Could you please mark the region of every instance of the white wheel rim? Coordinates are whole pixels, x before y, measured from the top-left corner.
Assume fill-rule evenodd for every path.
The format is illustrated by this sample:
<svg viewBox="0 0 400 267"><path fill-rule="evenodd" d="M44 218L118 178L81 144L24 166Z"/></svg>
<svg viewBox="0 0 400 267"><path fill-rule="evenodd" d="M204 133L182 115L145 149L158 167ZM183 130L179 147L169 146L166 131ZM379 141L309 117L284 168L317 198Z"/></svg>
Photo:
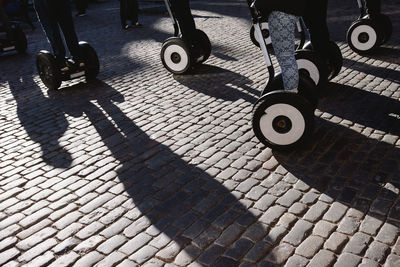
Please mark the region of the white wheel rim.
<svg viewBox="0 0 400 267"><path fill-rule="evenodd" d="M372 26L366 25L360 25L354 29L351 35L351 42L356 49L363 51L369 50L369 49L373 48L376 43L377 39L377 35L375 31ZM360 42L358 38L361 33L367 33L369 37L368 41L364 43Z"/></svg>
<svg viewBox="0 0 400 267"><path fill-rule="evenodd" d="M260 121L260 128L262 133L266 139L273 143L277 145L289 145L294 143L299 140L302 136L305 130L305 121L303 116L299 110L292 106L288 104L281 104L275 104L270 106L265 110L265 114L261 116ZM286 133L280 133L276 131L273 127L273 120L278 116L285 116L291 121L292 125L291 129Z"/></svg>
<svg viewBox="0 0 400 267"><path fill-rule="evenodd" d="M174 44L172 44L167 47L164 52L164 60L166 65L172 70L176 72L180 72L185 70L186 69L189 62L189 58L185 50L185 49L178 45ZM179 63L175 63L172 61L171 57L173 53L178 53L181 59Z"/></svg>
<svg viewBox="0 0 400 267"><path fill-rule="evenodd" d="M262 24L261 22L261 30L269 30L269 27L267 22L263 22ZM272 44L271 43L271 39L270 35L267 39L266 37L265 40L266 45ZM259 38L257 34L255 34L255 38L258 43L260 43L260 42Z"/></svg>
<svg viewBox="0 0 400 267"><path fill-rule="evenodd" d="M299 71L301 69L305 69L309 74L311 78L314 82L317 86L318 85L320 78L319 71L317 67L312 61L305 59L298 59L297 62Z"/></svg>

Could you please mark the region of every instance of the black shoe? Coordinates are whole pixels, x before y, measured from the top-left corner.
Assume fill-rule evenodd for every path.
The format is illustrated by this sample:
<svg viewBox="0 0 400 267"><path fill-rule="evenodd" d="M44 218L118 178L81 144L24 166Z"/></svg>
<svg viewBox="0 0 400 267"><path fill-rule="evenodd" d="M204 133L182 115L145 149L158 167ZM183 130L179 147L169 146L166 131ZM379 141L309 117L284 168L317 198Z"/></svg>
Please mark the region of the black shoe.
<svg viewBox="0 0 400 267"><path fill-rule="evenodd" d="M78 12L76 15L76 17L81 17L86 16L86 13L84 12Z"/></svg>

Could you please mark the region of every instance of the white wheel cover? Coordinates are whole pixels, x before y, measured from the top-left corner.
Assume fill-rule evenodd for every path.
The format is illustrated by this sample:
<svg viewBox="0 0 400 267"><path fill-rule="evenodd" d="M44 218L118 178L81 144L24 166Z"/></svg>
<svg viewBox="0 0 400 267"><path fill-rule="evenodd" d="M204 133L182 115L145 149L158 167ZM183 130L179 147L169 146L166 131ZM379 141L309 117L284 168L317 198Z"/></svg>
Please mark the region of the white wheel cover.
<svg viewBox="0 0 400 267"><path fill-rule="evenodd" d="M272 143L279 145L289 145L294 143L300 139L303 134L305 130L305 121L303 116L299 110L292 106L288 104L275 104L270 106L265 110L265 114L261 116L260 121L260 128L263 135ZM278 116L282 116L281 115L289 118L292 124L290 131L286 133L279 133L275 131L272 124L274 119Z"/></svg>
<svg viewBox="0 0 400 267"><path fill-rule="evenodd" d="M164 51L164 60L167 66L172 70L176 72L180 72L186 69L189 61L189 60L188 56L186 52L181 46L174 44L172 44L167 47ZM174 63L171 58L172 53L177 53L181 56L181 61L177 63Z"/></svg>
<svg viewBox="0 0 400 267"><path fill-rule="evenodd" d="M377 39L377 35L375 31L372 26L366 25L360 25L354 29L351 35L351 42L355 48L359 49L357 50L365 51L370 49L373 48L376 43ZM358 40L358 36L362 33L366 32L369 36L369 40L367 42L363 43L362 43Z"/></svg>
<svg viewBox="0 0 400 267"><path fill-rule="evenodd" d="M318 85L320 78L319 71L317 67L312 61L305 59L297 59L298 69L305 69L309 74L311 78L314 82L317 86Z"/></svg>
<svg viewBox="0 0 400 267"><path fill-rule="evenodd" d="M269 27L267 22L263 22L262 24L261 22L261 30L267 29L268 31L269 29ZM272 42L271 39L270 35L267 39L266 37L265 40L266 45L272 44L270 43ZM254 34L254 36L257 42L260 44L260 42L259 38L257 34Z"/></svg>

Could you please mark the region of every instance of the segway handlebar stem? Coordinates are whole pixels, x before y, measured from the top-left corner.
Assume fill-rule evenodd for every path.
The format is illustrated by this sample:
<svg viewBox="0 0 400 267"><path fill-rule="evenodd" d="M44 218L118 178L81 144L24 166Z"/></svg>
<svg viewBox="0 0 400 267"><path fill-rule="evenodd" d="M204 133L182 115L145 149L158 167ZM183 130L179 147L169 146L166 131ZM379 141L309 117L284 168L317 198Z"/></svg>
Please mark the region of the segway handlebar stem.
<svg viewBox="0 0 400 267"><path fill-rule="evenodd" d="M267 84L271 83L275 75L274 67L273 67L270 55L267 49L267 46L264 38L262 33L261 26L262 20L261 22L261 17L255 7L254 1L250 0L247 0L254 27L255 33L260 41L259 45L260 45L261 50L268 69L269 77L267 83Z"/></svg>
<svg viewBox="0 0 400 267"><path fill-rule="evenodd" d="M173 12L171 4L169 0L164 0L164 1L166 5L167 10L171 19L174 29L174 36L176 37L178 36L180 32L178 23Z"/></svg>

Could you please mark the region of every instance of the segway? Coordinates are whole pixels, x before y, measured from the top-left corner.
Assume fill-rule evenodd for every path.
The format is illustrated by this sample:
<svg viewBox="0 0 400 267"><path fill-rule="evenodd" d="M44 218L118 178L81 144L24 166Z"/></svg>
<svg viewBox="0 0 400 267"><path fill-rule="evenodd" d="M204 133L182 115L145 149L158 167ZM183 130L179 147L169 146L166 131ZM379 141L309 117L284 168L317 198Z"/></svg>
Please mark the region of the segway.
<svg viewBox="0 0 400 267"><path fill-rule="evenodd" d="M169 38L163 43L160 54L163 65L167 70L174 74L182 74L186 73L195 67L195 66L204 62L208 59L211 53L211 44L209 38L203 31L196 29L194 35L190 41L182 37L180 26L177 20L172 6L169 0L164 0L174 28L174 36Z"/></svg>
<svg viewBox="0 0 400 267"><path fill-rule="evenodd" d="M390 39L392 32L392 25L391 21L389 17L383 14L378 14L377 16L373 16L367 13L366 5L364 1L358 0L358 3L360 11L360 16L357 20L352 23L347 32L346 40L349 46L353 51L361 55L372 53L375 50L381 45L385 43Z"/></svg>
<svg viewBox="0 0 400 267"><path fill-rule="evenodd" d="M27 40L25 35L21 28L20 28L18 24L11 22L10 23L10 30L7 34L4 26L0 26L0 53L3 53L15 51L19 54L25 53L25 52L27 48Z"/></svg>
<svg viewBox="0 0 400 267"><path fill-rule="evenodd" d="M82 50L83 54L83 64L78 66L70 67L66 67L62 68L57 64L55 56L50 53L49 51L43 50L39 52L36 59L36 63L40 78L47 88L51 90L58 89L61 85L62 81L71 80L80 77L85 76L87 81L96 78L99 72L99 62L97 54L93 47L86 42L82 41L78 43Z"/></svg>
<svg viewBox="0 0 400 267"><path fill-rule="evenodd" d="M267 65L269 76L267 84L263 90L260 97L256 102L253 109L252 127L256 137L265 145L274 149L292 149L304 143L312 135L314 124L314 112L318 102L316 85L306 72L299 70L299 80L298 93L283 90L283 86L281 74L275 74L271 59L267 49L267 45L262 35L261 20L258 12L252 4L252 0L247 0L252 18L255 34L259 37L260 43L260 47Z"/></svg>

